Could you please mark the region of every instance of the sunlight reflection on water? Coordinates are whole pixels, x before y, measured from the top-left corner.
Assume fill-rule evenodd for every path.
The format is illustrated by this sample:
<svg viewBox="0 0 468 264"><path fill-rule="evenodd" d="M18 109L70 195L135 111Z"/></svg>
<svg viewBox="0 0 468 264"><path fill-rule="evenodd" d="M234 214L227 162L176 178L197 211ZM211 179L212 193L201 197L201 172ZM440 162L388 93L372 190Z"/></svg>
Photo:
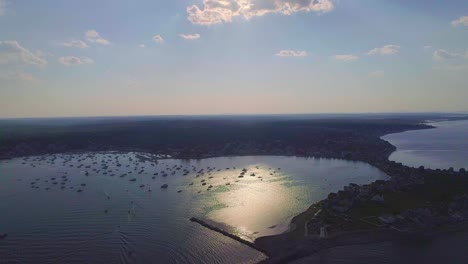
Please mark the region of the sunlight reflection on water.
<svg viewBox="0 0 468 264"><path fill-rule="evenodd" d="M144 263L156 259L165 263L186 263L196 259L206 263L235 262L255 262L262 259L264 255L226 237L190 222L189 217L204 217L223 224L244 238L252 240L259 236L280 233L286 230L292 217L326 196L329 192L336 191L351 183L361 184L388 177L384 173L367 164L340 160L288 157L255 156L243 157L224 157L199 160L161 160L157 163L138 161L134 154L100 154L53 155L0 162L0 188L1 204L0 232L10 233L0 248L0 255L6 256L7 261L29 263L57 261L70 263L99 262ZM169 184L167 189L160 189L161 184ZM247 170L243 177L239 178L243 168Z"/></svg>

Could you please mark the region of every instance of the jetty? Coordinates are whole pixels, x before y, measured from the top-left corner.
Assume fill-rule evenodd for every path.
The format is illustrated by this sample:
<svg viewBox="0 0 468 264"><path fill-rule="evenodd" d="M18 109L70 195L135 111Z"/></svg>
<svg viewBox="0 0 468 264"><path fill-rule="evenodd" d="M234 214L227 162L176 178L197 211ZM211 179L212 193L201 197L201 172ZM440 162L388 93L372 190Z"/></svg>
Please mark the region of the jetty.
<svg viewBox="0 0 468 264"><path fill-rule="evenodd" d="M221 234L237 241L254 249L260 252L261 252L267 256L270 257L270 253L251 242L241 238L241 237L237 236L219 228L202 220L195 217L190 218L190 221L197 223L213 231L217 232Z"/></svg>

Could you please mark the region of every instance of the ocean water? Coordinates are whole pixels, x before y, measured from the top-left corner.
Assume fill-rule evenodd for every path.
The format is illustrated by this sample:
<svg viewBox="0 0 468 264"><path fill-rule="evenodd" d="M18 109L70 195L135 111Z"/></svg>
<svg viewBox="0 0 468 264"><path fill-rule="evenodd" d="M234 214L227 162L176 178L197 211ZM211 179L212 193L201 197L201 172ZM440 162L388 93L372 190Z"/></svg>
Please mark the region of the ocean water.
<svg viewBox="0 0 468 264"><path fill-rule="evenodd" d="M447 169L451 167L457 170L461 168L468 169L468 120L462 121L450 121L429 123L437 128L432 129L411 131L386 135L382 138L397 147L397 151L391 154L389 160L397 161L409 166L416 167L422 166L434 169Z"/></svg>
<svg viewBox="0 0 468 264"><path fill-rule="evenodd" d="M324 198L331 192L336 191L351 183L362 184L389 177L369 164L341 160L270 156L226 157L197 160L171 160L147 161L139 160L136 153L85 153L83 154L57 155L23 158L0 162L0 234L7 233L7 238L0 240L0 263L253 263L266 257L262 254L237 242L189 221L193 216L221 223L243 238L252 240L260 236L284 232L293 216L303 211L311 204ZM247 169L244 178L238 178L243 168ZM167 189L160 188L164 184L168 185Z"/></svg>

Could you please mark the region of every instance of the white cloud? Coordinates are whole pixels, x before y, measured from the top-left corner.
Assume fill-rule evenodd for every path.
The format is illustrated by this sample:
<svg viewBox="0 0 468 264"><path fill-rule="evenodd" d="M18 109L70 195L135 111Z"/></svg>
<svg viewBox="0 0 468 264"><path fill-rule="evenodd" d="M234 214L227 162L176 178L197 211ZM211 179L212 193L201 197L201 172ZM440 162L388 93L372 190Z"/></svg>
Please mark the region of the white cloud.
<svg viewBox="0 0 468 264"><path fill-rule="evenodd" d="M423 46L424 51L425 50L429 50L432 49L432 46L430 45L427 45Z"/></svg>
<svg viewBox="0 0 468 264"><path fill-rule="evenodd" d="M69 41L60 43L61 46L70 47L78 48L85 49L83 48L88 48L88 46L84 41L80 40L71 40Z"/></svg>
<svg viewBox="0 0 468 264"><path fill-rule="evenodd" d="M4 15L6 11L6 0L0 0L0 16Z"/></svg>
<svg viewBox="0 0 468 264"><path fill-rule="evenodd" d="M275 54L276 56L283 57L304 57L308 55L309 54L305 51L293 50L280 50L279 52Z"/></svg>
<svg viewBox="0 0 468 264"><path fill-rule="evenodd" d="M369 77L376 78L383 77L385 74L385 72L381 70L376 70L378 71L373 71L368 74Z"/></svg>
<svg viewBox="0 0 468 264"><path fill-rule="evenodd" d="M442 49L440 49L433 52L433 59L436 60L440 61L449 60L459 59L464 57L464 55L462 54L450 52L446 50Z"/></svg>
<svg viewBox="0 0 468 264"><path fill-rule="evenodd" d="M451 24L451 25L455 27L459 26L463 25L461 26L467 26L468 28L468 16L463 16L457 19L452 21Z"/></svg>
<svg viewBox="0 0 468 264"><path fill-rule="evenodd" d="M270 13L274 13L288 15L299 12L317 12L322 13L330 11L334 8L334 6L331 0L203 0L202 8L196 5L194 5L187 7L188 19L192 24L209 25L223 23L230 23L236 17L242 17L245 19L249 19L253 17L262 16Z"/></svg>
<svg viewBox="0 0 468 264"><path fill-rule="evenodd" d="M391 45L386 45L382 47L378 48L375 48L371 50L366 54L370 55L389 55L398 53L400 49L400 46L396 45L393 45L389 44Z"/></svg>
<svg viewBox="0 0 468 264"><path fill-rule="evenodd" d="M12 40L7 40L5 41L0 41L0 64L17 65L15 66L26 65L35 65L41 67L46 65L47 61L44 57L44 53L40 52L34 53L20 45L19 42Z"/></svg>
<svg viewBox="0 0 468 264"><path fill-rule="evenodd" d="M66 56L64 57L60 57L59 60L60 63L66 66L70 66L88 64L93 64L94 62L93 60L87 57L80 57L70 56Z"/></svg>
<svg viewBox="0 0 468 264"><path fill-rule="evenodd" d="M89 30L85 32L85 36L88 41L92 43L96 43L102 45L108 45L111 43L106 39L102 38L99 33L95 30Z"/></svg>
<svg viewBox="0 0 468 264"><path fill-rule="evenodd" d="M332 56L335 60L346 61L354 61L359 59L359 57L355 55L349 54L345 54L341 55L336 55Z"/></svg>
<svg viewBox="0 0 468 264"><path fill-rule="evenodd" d="M196 33L197 34L179 34L180 37L186 40L193 40L198 39L200 38L200 34Z"/></svg>
<svg viewBox="0 0 468 264"><path fill-rule="evenodd" d="M138 47L142 48L146 48L146 45L144 44L139 44Z"/></svg>
<svg viewBox="0 0 468 264"><path fill-rule="evenodd" d="M156 35L152 38L154 42L160 44L164 43L164 40L161 35Z"/></svg>

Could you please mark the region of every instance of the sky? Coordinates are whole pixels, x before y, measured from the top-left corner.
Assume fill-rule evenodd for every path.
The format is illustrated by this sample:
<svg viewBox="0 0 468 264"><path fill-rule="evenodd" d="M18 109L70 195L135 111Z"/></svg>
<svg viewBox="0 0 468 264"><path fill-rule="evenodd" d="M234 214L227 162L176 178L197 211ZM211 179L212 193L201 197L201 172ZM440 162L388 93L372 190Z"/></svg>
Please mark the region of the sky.
<svg viewBox="0 0 468 264"><path fill-rule="evenodd" d="M464 0L242 0L151 0L130 1L124 0L76 1L54 0L29 1L25 0L0 0L0 117L38 117L93 116L237 114L342 113L468 111L468 1Z"/></svg>

